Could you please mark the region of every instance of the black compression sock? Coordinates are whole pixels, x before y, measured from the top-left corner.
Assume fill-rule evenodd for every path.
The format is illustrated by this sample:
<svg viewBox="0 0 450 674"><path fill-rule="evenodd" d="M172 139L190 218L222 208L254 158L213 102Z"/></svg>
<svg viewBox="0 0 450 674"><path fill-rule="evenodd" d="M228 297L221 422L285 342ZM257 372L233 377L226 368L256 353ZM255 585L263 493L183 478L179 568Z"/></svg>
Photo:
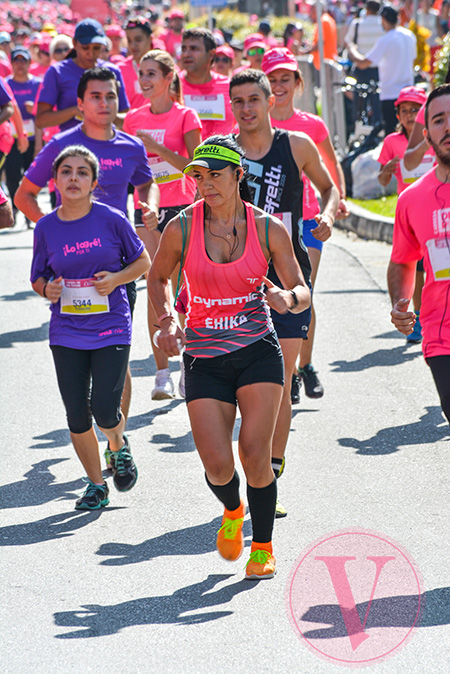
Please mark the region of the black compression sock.
<svg viewBox="0 0 450 674"><path fill-rule="evenodd" d="M225 485L214 485L209 481L205 471L205 478L209 487L216 496L228 510L236 510L240 505L239 487L240 483L239 477L236 471L235 471L231 481Z"/></svg>
<svg viewBox="0 0 450 674"><path fill-rule="evenodd" d="M284 458L280 459L278 458L272 457L271 462L271 466L275 475L276 478L278 479L281 475L283 471L284 467Z"/></svg>
<svg viewBox="0 0 450 674"><path fill-rule="evenodd" d="M274 522L277 493L277 484L275 478L270 484L262 488L254 488L247 484L247 493L249 508L251 516L253 533L253 541L260 543L267 543L271 541Z"/></svg>

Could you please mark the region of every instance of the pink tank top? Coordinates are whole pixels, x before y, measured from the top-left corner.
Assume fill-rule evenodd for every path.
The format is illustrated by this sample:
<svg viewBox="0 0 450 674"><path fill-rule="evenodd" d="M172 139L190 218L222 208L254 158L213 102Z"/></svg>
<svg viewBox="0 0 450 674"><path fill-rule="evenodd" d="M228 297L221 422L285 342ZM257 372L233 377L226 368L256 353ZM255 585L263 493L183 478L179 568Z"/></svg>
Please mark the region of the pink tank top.
<svg viewBox="0 0 450 674"><path fill-rule="evenodd" d="M273 331L273 327L268 306L261 291L262 277L267 274L268 264L260 245L253 210L250 204L245 203L247 226L247 235L244 251L241 257L230 263L223 264L212 261L206 253L204 230L204 199L194 204L189 245L183 270L188 302L185 327L186 341L186 353L194 357L208 358L226 354L254 343Z"/></svg>

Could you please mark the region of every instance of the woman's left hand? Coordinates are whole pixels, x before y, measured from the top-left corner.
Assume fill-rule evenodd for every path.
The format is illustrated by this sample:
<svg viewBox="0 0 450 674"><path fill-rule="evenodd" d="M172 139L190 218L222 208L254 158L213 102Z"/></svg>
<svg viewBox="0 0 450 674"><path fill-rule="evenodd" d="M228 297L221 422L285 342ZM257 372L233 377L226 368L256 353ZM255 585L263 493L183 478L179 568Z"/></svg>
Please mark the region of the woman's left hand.
<svg viewBox="0 0 450 674"><path fill-rule="evenodd" d="M314 218L319 226L310 231L315 238L323 242L327 240L331 237L334 220L331 215L327 214L319 214Z"/></svg>
<svg viewBox="0 0 450 674"><path fill-rule="evenodd" d="M105 296L110 294L117 286L116 279L116 274L112 272L106 271L102 271L94 274L96 278L93 282L95 287L97 291L101 296Z"/></svg>
<svg viewBox="0 0 450 674"><path fill-rule="evenodd" d="M263 275L262 279L266 287L265 293L264 293L266 301L270 308L281 314L286 314L292 306L292 296L290 291L282 289L277 286L270 280Z"/></svg>

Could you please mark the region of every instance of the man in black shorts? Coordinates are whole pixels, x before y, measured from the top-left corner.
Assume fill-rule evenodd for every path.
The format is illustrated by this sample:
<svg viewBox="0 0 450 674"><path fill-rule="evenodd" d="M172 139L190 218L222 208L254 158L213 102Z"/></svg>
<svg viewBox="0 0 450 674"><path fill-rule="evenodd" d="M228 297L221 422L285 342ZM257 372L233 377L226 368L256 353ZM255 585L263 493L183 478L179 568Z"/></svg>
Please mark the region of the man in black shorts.
<svg viewBox="0 0 450 674"><path fill-rule="evenodd" d="M339 194L327 170L323 165L315 145L306 134L275 129L271 127L270 111L275 103L268 79L261 71L248 69L233 76L230 83L230 96L234 115L239 127L238 142L246 153L247 182L252 193L253 203L264 210L280 218L290 233L295 254L307 282L309 282L311 268L307 252L302 240L301 229L303 191L302 170L320 191L323 210L316 218L318 225L315 236L323 241L329 238L339 203ZM306 339L311 315L309 309L301 314L279 314L275 311L271 312L274 325L279 338L285 363L285 386L273 440L272 455L272 466L276 476L280 476L284 467L284 455L291 423L291 381L300 347L300 339ZM282 286L274 270L271 266L268 276L276 285ZM286 515L285 509L277 502L277 517Z"/></svg>

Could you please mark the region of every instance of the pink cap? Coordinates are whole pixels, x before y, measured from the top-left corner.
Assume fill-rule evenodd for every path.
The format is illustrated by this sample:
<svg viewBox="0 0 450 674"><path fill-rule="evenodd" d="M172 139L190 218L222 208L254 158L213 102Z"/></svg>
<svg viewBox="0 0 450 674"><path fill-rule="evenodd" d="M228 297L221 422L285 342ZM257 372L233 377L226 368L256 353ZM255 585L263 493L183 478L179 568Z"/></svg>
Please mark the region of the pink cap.
<svg viewBox="0 0 450 674"><path fill-rule="evenodd" d="M179 18L184 19L185 17L184 12L181 10L176 9L172 9L169 13L167 17L169 19Z"/></svg>
<svg viewBox="0 0 450 674"><path fill-rule="evenodd" d="M39 50L43 52L44 53L49 54L50 52L50 45L52 41L52 37L48 35L44 35L38 45L39 46Z"/></svg>
<svg viewBox="0 0 450 674"><path fill-rule="evenodd" d="M427 99L427 95L424 90L418 87L414 86L407 86L402 89L396 101L395 102L395 106L399 106L401 103L408 102L415 102L421 106L425 103Z"/></svg>
<svg viewBox="0 0 450 674"><path fill-rule="evenodd" d="M275 70L280 69L285 69L293 71L299 70L299 66L295 57L289 49L282 47L278 48L274 48L267 51L263 58L261 66L262 70L266 75Z"/></svg>
<svg viewBox="0 0 450 674"><path fill-rule="evenodd" d="M246 37L244 41L244 48L246 51L250 47L255 45L257 46L261 46L261 45L265 46L264 39L263 35L259 33L254 33L247 36Z"/></svg>
<svg viewBox="0 0 450 674"><path fill-rule="evenodd" d="M216 48L216 56L219 55L223 55L230 59L232 62L233 60L235 55L233 49L230 47L226 45L222 45Z"/></svg>
<svg viewBox="0 0 450 674"><path fill-rule="evenodd" d="M108 37L125 37L125 32L121 26L117 24L112 24L105 27L105 32Z"/></svg>

